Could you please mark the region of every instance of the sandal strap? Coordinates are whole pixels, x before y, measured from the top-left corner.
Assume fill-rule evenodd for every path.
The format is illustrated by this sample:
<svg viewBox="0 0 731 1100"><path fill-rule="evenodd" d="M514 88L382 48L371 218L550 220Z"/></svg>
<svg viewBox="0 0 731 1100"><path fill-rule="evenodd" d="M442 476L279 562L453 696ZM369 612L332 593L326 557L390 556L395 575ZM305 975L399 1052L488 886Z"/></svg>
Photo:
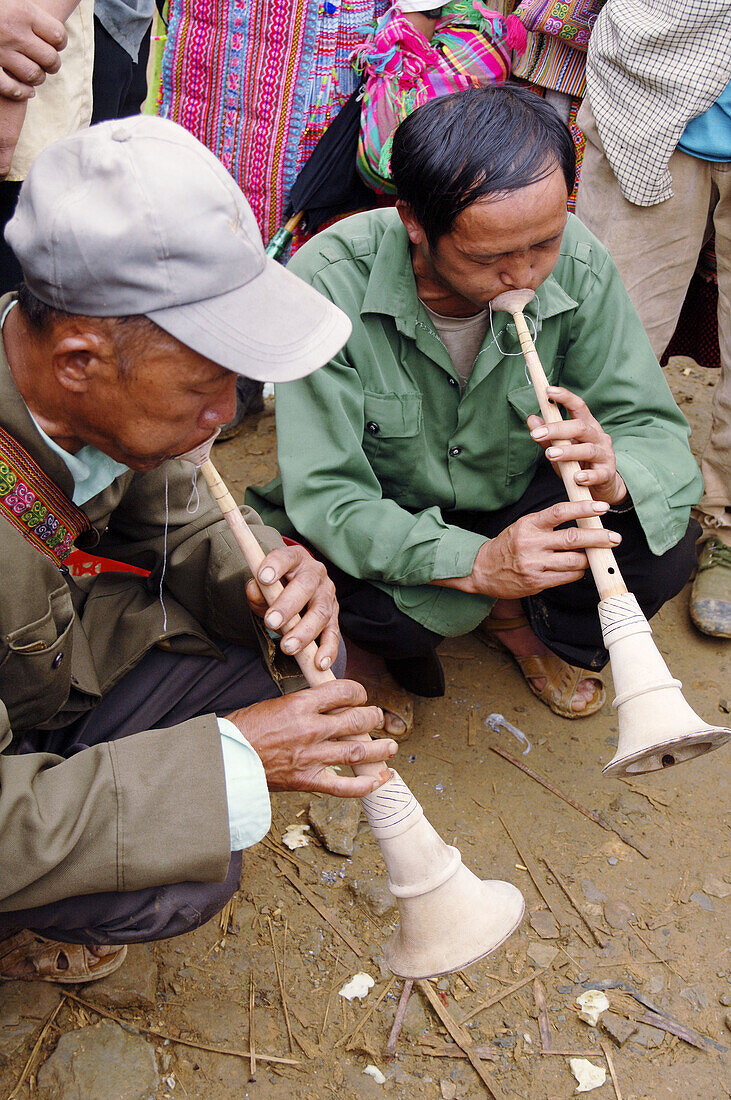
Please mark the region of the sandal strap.
<svg viewBox="0 0 731 1100"><path fill-rule="evenodd" d="M527 618L523 615L513 617L492 619L492 617L485 618L477 629L489 633L495 633L519 629L529 625Z"/></svg>

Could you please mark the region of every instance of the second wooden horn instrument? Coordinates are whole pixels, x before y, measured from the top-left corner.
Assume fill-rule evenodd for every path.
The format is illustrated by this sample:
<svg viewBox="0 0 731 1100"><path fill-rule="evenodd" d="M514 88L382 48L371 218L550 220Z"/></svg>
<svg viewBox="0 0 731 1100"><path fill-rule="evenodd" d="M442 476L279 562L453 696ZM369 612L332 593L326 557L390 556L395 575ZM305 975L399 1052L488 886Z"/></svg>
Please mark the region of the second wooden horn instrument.
<svg viewBox="0 0 731 1100"><path fill-rule="evenodd" d="M636 599L626 588L612 550L602 548L591 548L586 551L600 599L598 610L605 645L609 652L616 696L613 704L618 713L618 745L615 757L603 768L603 774L619 777L659 770L690 760L719 747L731 738L731 729L708 725L692 710L681 693L681 682L673 678L653 641L651 628ZM504 292L491 301L492 309L512 314L526 363L544 421L552 424L563 420L558 407L549 401L546 392L548 382L521 310L535 295L530 289ZM590 489L576 484L574 476L580 467L575 460L557 463L570 501L592 500ZM598 528L604 526L597 516L577 520L579 527Z"/></svg>
<svg viewBox="0 0 731 1100"><path fill-rule="evenodd" d="M495 880L481 881L462 864L460 851L444 842L428 822L418 801L397 773L379 764L354 765L355 774L384 778L384 768L389 778L377 790L361 799L365 814L381 849L389 874L389 888L396 898L400 913L400 927L383 947L388 966L397 975L411 979L431 977L460 970L497 949L517 928L523 916L524 902L520 891L510 883ZM255 577L265 555L209 457L212 439L180 457L200 469ZM313 642L295 657L310 687L334 680L332 670L319 670L315 663L317 645ZM258 581L268 603L272 604L283 590L280 581L265 585ZM299 619L298 615L285 626L288 631Z"/></svg>

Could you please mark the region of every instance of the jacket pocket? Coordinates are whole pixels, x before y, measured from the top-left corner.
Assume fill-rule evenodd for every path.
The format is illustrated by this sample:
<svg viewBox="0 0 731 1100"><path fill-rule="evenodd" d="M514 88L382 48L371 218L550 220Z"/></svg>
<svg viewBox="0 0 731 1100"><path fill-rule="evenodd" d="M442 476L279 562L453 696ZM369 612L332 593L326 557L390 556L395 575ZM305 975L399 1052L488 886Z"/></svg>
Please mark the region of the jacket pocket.
<svg viewBox="0 0 731 1100"><path fill-rule="evenodd" d="M71 631L74 613L69 589L65 586L48 595L48 610L41 618L7 634L3 640L3 651L0 660L0 694L7 707L11 722L16 727L30 728L53 717L67 701L70 689L71 663Z"/></svg>
<svg viewBox="0 0 731 1100"><path fill-rule="evenodd" d="M508 458L506 471L508 480L520 476L536 463L542 452L540 447L531 437L525 421L530 414L540 414L540 410L535 392L531 384L511 390L507 395L510 410L508 414L507 437Z"/></svg>
<svg viewBox="0 0 731 1100"><path fill-rule="evenodd" d="M416 392L377 394L364 391L364 425L363 450L386 496L398 499L398 487L403 480L404 470L412 469L422 462L423 434L422 395Z"/></svg>

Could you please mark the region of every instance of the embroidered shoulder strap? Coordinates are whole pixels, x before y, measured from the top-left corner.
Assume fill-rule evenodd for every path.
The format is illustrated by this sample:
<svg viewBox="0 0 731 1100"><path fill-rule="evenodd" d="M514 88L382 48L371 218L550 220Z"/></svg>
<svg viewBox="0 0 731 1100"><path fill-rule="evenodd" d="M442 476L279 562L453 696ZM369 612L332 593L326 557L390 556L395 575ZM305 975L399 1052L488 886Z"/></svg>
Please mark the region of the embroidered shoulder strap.
<svg viewBox="0 0 731 1100"><path fill-rule="evenodd" d="M62 564L72 551L74 543L81 533L92 529L86 514L74 505L12 436L0 426L0 514L17 528L24 538L58 565Z"/></svg>

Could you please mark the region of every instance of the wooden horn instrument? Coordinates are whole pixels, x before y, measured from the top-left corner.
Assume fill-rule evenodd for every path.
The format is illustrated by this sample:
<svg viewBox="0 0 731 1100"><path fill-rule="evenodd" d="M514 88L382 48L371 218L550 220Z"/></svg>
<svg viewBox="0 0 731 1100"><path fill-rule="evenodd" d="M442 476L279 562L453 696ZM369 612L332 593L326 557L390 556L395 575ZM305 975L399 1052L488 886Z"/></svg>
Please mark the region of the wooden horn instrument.
<svg viewBox="0 0 731 1100"><path fill-rule="evenodd" d="M600 599L598 608L604 643L609 652L616 696L613 704L618 713L618 745L615 757L603 768L603 774L619 777L659 770L693 759L719 747L731 738L731 729L708 725L688 705L681 692L682 683L673 678L653 641L651 628L636 599L626 588L612 550L603 548L591 548L586 551ZM550 423L562 421L560 410L546 396L548 381L521 310L535 296L532 290L516 290L503 293L491 301L492 309L512 314L526 363L544 421ZM590 490L575 483L574 476L580 467L574 460L557 463L570 501L593 500ZM577 520L579 527L598 528L603 526L600 518L596 516Z"/></svg>
<svg viewBox="0 0 731 1100"><path fill-rule="evenodd" d="M415 979L458 971L497 949L518 928L525 908L521 892L510 883L495 880L481 881L463 865L459 851L442 840L425 817L421 806L398 774L382 764L354 765L355 774L387 779L374 792L360 799L368 821L380 846L389 874L389 888L396 899L400 913L400 926L383 948L387 963L395 975ZM200 469L255 577L265 556L209 457L212 439L180 457ZM313 641L295 657L310 687L335 679L331 670L322 671L315 666L316 645ZM279 580L269 585L259 583L268 603L272 604L283 590ZM286 625L284 633L299 621L298 615Z"/></svg>

